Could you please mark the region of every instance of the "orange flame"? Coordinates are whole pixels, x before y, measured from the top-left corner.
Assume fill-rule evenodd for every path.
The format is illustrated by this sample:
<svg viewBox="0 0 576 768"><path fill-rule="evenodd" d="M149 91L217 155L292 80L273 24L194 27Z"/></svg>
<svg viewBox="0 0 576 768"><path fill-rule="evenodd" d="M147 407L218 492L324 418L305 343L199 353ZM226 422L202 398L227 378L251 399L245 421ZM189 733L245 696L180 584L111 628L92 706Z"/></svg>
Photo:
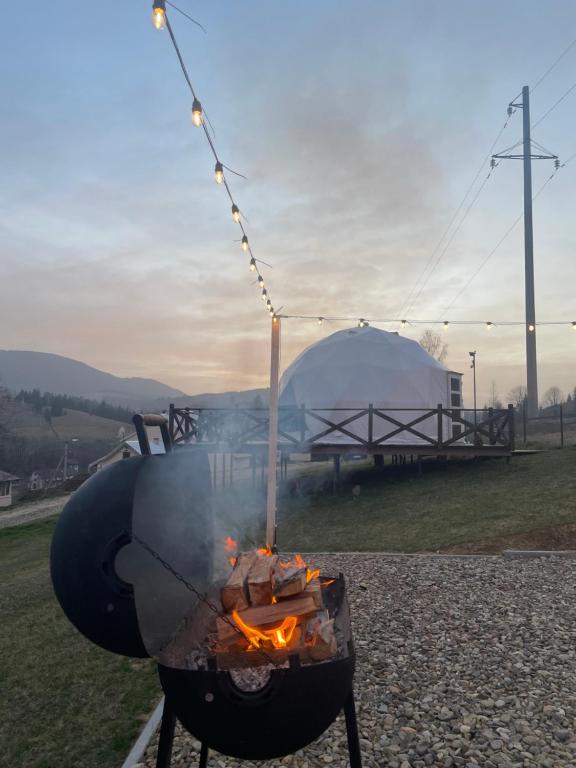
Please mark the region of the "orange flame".
<svg viewBox="0 0 576 768"><path fill-rule="evenodd" d="M229 565L230 564L233 568L236 565L238 558L232 556L228 558Z"/></svg>
<svg viewBox="0 0 576 768"><path fill-rule="evenodd" d="M281 624L277 627L272 629L262 630L251 626L242 620L238 612L235 609L232 613L232 619L244 635L249 642L251 647L256 648L260 648L262 643L270 643L276 649L281 649L286 647L292 638L295 629L297 624L297 617L291 616L285 617Z"/></svg>
<svg viewBox="0 0 576 768"><path fill-rule="evenodd" d="M266 547L264 548L260 548L256 550L258 554L258 555L267 556L271 556L273 553L271 548L270 547Z"/></svg>
<svg viewBox="0 0 576 768"><path fill-rule="evenodd" d="M231 536L227 536L224 541L224 546L226 551L232 552L237 550L238 548L238 543Z"/></svg>

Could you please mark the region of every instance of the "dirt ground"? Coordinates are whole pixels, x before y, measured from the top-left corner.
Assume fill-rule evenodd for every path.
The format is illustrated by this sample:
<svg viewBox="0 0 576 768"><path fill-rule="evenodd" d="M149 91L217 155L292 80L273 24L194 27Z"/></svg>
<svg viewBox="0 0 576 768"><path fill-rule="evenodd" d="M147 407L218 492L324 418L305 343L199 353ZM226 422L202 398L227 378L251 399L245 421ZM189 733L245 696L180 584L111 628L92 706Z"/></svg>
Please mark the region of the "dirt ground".
<svg viewBox="0 0 576 768"><path fill-rule="evenodd" d="M26 524L38 520L59 514L70 496L61 496L55 499L45 499L27 503L18 506L5 512L0 513L0 529L10 527Z"/></svg>

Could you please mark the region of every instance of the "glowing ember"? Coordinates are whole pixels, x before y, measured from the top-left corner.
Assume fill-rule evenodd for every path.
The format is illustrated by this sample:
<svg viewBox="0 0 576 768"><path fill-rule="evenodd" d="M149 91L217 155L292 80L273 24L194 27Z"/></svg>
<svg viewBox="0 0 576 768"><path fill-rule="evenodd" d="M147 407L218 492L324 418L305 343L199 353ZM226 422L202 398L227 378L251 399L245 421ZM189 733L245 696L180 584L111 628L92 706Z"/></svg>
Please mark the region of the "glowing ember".
<svg viewBox="0 0 576 768"><path fill-rule="evenodd" d="M292 637L297 624L297 617L293 616L287 616L277 628L262 630L251 626L242 620L238 612L235 609L232 613L232 618L234 622L249 642L252 648L259 648L264 644L269 643L276 649L281 649L287 647Z"/></svg>
<svg viewBox="0 0 576 768"><path fill-rule="evenodd" d="M237 550L238 548L238 543L231 536L227 536L224 541L224 547L226 551L232 552Z"/></svg>

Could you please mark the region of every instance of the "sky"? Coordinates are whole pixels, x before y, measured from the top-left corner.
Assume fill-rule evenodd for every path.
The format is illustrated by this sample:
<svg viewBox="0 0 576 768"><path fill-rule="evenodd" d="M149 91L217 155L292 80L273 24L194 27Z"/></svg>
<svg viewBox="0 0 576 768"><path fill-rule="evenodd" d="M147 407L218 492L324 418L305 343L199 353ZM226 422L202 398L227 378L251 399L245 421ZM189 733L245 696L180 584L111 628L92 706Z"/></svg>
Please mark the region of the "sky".
<svg viewBox="0 0 576 768"><path fill-rule="evenodd" d="M494 388L504 402L511 387L524 382L525 328L498 326L498 322L524 320L523 228L520 222L459 297L463 288L522 211L522 164L502 161L483 186L460 227L451 235L488 173L482 163L505 122L507 104L527 85L533 86L576 36L576 6L572 0L486 0L340 0L284 3L178 0L179 6L203 24L205 33L172 10L169 15L194 85L214 129L214 141L223 162L247 178L227 174L256 257L272 266L261 266L273 303L283 314L383 319L492 321L495 328L450 325L445 333L449 368L466 373L465 395L470 399L469 351L476 350L479 397L486 400ZM150 0L127 0L110 5L32 0L17 7L1 31L0 210L0 348L57 352L121 376L151 376L192 394L267 386L270 322L242 250L225 191L213 181L214 161L202 132L190 123L191 99L166 32L152 28ZM534 203L537 319L541 321L576 321L576 160L561 168ZM540 395L552 384L567 392L576 387L576 333L568 325L537 328ZM533 138L565 160L576 151L576 88L534 129ZM533 124L576 82L576 44L530 95ZM282 322L282 367L310 344L354 323L292 320ZM521 112L513 114L494 149L501 151L521 139ZM429 324L373 324L418 339ZM554 170L551 161L537 161L533 169L535 193ZM446 239L440 241L481 165L479 177ZM422 269L441 254L438 265L420 291Z"/></svg>

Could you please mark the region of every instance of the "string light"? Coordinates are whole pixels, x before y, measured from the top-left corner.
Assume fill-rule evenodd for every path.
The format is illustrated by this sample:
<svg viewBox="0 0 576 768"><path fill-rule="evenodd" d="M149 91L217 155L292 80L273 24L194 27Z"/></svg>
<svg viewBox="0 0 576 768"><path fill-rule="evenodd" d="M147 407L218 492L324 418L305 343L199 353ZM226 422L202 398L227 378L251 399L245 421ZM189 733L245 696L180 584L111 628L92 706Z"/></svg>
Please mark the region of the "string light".
<svg viewBox="0 0 576 768"><path fill-rule="evenodd" d="M258 275L258 283L261 288L264 288L264 280L262 276L263 275Z"/></svg>
<svg viewBox="0 0 576 768"><path fill-rule="evenodd" d="M360 318L358 322L358 327L361 328L368 327L369 323L364 318Z"/></svg>
<svg viewBox="0 0 576 768"><path fill-rule="evenodd" d="M444 330L447 330L449 326L449 322L444 320L443 325Z"/></svg>
<svg viewBox="0 0 576 768"><path fill-rule="evenodd" d="M249 268L251 272L255 272L256 270L256 262L254 257L252 257L250 261L250 264Z"/></svg>
<svg viewBox="0 0 576 768"><path fill-rule="evenodd" d="M486 323L486 327L488 330L492 330L493 326L493 323L491 321L487 321Z"/></svg>
<svg viewBox="0 0 576 768"><path fill-rule="evenodd" d="M241 242L241 247L244 252L248 252L249 248L249 244L248 239L246 235L243 235Z"/></svg>
<svg viewBox="0 0 576 768"><path fill-rule="evenodd" d="M201 127L203 122L203 112L202 107L200 101L196 98L194 98L192 109L192 120L193 124L197 127Z"/></svg>
<svg viewBox="0 0 576 768"><path fill-rule="evenodd" d="M324 318L322 317L318 317L317 322L318 325L321 326L322 326L324 322ZM575 323L574 325L576 325Z"/></svg>
<svg viewBox="0 0 576 768"><path fill-rule="evenodd" d="M401 320L401 326L402 328L406 327L407 323L407 321L405 320Z"/></svg>
<svg viewBox="0 0 576 768"><path fill-rule="evenodd" d="M154 27L158 30L163 30L166 26L166 13L165 0L154 0L153 5L152 20Z"/></svg>
<svg viewBox="0 0 576 768"><path fill-rule="evenodd" d="M232 208L231 209L232 213L232 217L235 222L238 223L240 222L240 211L237 205L236 204L232 204Z"/></svg>
<svg viewBox="0 0 576 768"><path fill-rule="evenodd" d="M572 329L576 331L576 322L572 322Z"/></svg>
<svg viewBox="0 0 576 768"><path fill-rule="evenodd" d="M534 324L529 324L528 326L528 330L529 332L533 332L535 331L535 327Z"/></svg>
<svg viewBox="0 0 576 768"><path fill-rule="evenodd" d="M268 297L267 291L264 287L262 290L261 297L263 301L266 301Z"/></svg>
<svg viewBox="0 0 576 768"><path fill-rule="evenodd" d="M215 165L215 179L218 184L222 184L224 180L224 175L223 166L221 162L217 161Z"/></svg>

